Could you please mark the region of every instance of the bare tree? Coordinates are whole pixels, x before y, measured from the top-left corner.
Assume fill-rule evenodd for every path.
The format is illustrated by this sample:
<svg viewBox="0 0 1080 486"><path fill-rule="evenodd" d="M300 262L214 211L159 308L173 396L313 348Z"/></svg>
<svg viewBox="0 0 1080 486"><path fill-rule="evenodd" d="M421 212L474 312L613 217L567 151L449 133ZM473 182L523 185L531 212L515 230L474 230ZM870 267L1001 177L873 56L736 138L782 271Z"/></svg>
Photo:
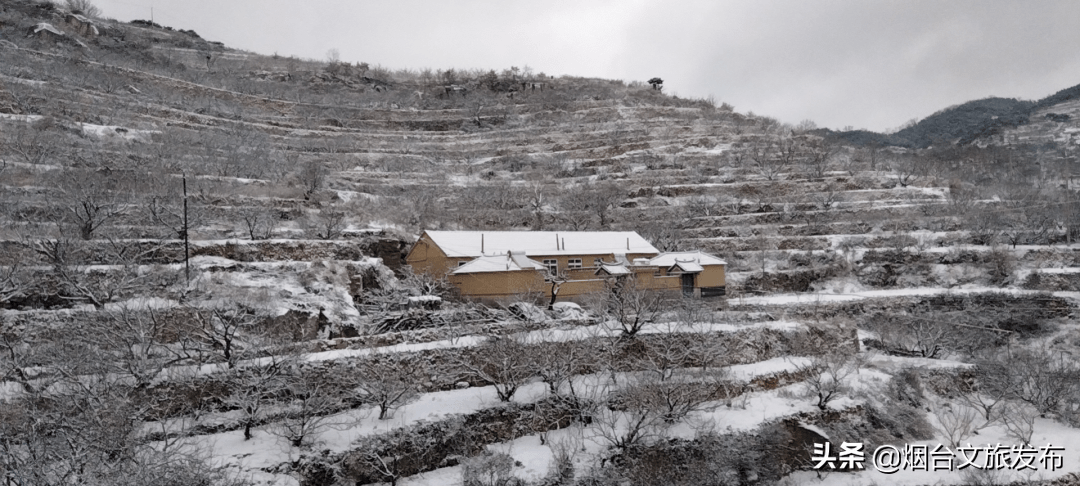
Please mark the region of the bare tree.
<svg viewBox="0 0 1080 486"><path fill-rule="evenodd" d="M379 410L378 420L390 419L396 409L417 399L420 393L419 384L424 378L424 365L416 359L393 359L386 355L374 355L360 363L356 380L356 386L363 394L364 401L376 405Z"/></svg>
<svg viewBox="0 0 1080 486"><path fill-rule="evenodd" d="M563 210L575 213L593 214L598 218L600 227L607 228L611 222L610 213L626 196L617 184L606 182L586 184L565 195L560 202Z"/></svg>
<svg viewBox="0 0 1080 486"><path fill-rule="evenodd" d="M537 344L529 347L528 351L533 355L532 359L536 372L544 383L548 385L549 393L553 395L567 394L572 397L576 396L574 384L572 379L588 361L587 353L577 341L557 341Z"/></svg>
<svg viewBox="0 0 1080 486"><path fill-rule="evenodd" d="M438 449L430 447L418 446L414 443L415 436L414 431L411 427L406 426L395 429L379 437L379 443L384 447L372 447L367 449L360 458L361 462L375 472L380 480L387 482L392 486L396 486L402 478L416 473L420 464L425 464L429 459L429 455L434 453Z"/></svg>
<svg viewBox="0 0 1080 486"><path fill-rule="evenodd" d="M694 336L690 339L682 339L689 336L678 332L692 330L692 324L700 315L696 306L685 304L679 307L680 323L669 323L661 338L646 340L646 352L631 365L636 369L643 370L634 374L631 380L633 390L640 395L640 399L647 400L662 413L664 421L672 423L701 408L705 403L720 400L728 395L729 379L725 369L707 366L715 357L708 355L717 350L707 343L703 345L687 345L687 341L707 342L704 336ZM680 327L689 321L691 327Z"/></svg>
<svg viewBox="0 0 1080 486"><path fill-rule="evenodd" d="M537 183L532 185L528 193L528 207L533 216L534 222L531 229L534 231L542 231L548 221L551 217L548 213L547 207L549 203L548 198L543 186Z"/></svg>
<svg viewBox="0 0 1080 486"><path fill-rule="evenodd" d="M881 143L876 141L868 143L862 151L860 158L864 158L868 163L870 171L877 170L877 164L882 158L882 152L883 148Z"/></svg>
<svg viewBox="0 0 1080 486"><path fill-rule="evenodd" d="M547 307L549 311L554 309L554 305L557 300L562 287L566 283L570 281L569 275L567 269L556 269L553 273L549 267L545 281L550 284L549 295L550 293L550 298Z"/></svg>
<svg viewBox="0 0 1080 486"><path fill-rule="evenodd" d="M27 272L19 265L17 263L4 266L0 266L0 308L6 307L11 302L27 297L32 285L31 279Z"/></svg>
<svg viewBox="0 0 1080 486"><path fill-rule="evenodd" d="M340 209L331 207L320 210L318 214L314 216L311 223L314 229L314 233L318 238L328 240L335 239L339 237L345 228L347 213Z"/></svg>
<svg viewBox="0 0 1080 486"><path fill-rule="evenodd" d="M129 264L113 268L95 269L65 263L54 266L53 277L56 281L56 285L60 299L89 303L99 310L104 309L105 305L122 297L132 295L144 286L150 275L139 272L138 266Z"/></svg>
<svg viewBox="0 0 1080 486"><path fill-rule="evenodd" d="M482 126L482 119L480 114L485 105L481 99L477 99L473 104L473 110L472 117L474 122L478 128ZM461 92L464 94L464 91Z"/></svg>
<svg viewBox="0 0 1080 486"><path fill-rule="evenodd" d="M604 288L595 298L594 305L598 313L606 315L619 326L624 337L634 337L647 324L663 311L669 303L669 297L662 291L648 288L633 275L614 277L606 281Z"/></svg>
<svg viewBox="0 0 1080 486"><path fill-rule="evenodd" d="M238 362L244 357L250 356L257 348L259 344L254 327L259 319L255 312L240 306L228 308L224 307L193 312L197 323L196 333L200 340L213 352L220 353L230 368L235 368Z"/></svg>
<svg viewBox="0 0 1080 486"><path fill-rule="evenodd" d="M665 423L674 423L682 419L692 412L704 409L709 402L715 403L728 396L728 388L723 368L715 368L710 370L692 369L667 370L666 376L654 370L639 375L630 388L631 392L639 395L636 399L641 400L657 412Z"/></svg>
<svg viewBox="0 0 1080 486"><path fill-rule="evenodd" d="M240 212L240 218L249 237L253 241L271 238L279 220L278 214L271 209L260 207L245 207Z"/></svg>
<svg viewBox="0 0 1080 486"><path fill-rule="evenodd" d="M309 198L324 185L327 171L323 164L317 161L308 161L303 165L298 177L304 191L305 200Z"/></svg>
<svg viewBox="0 0 1080 486"><path fill-rule="evenodd" d="M622 452L659 437L671 425L665 418L666 413L662 408L656 394L648 386L629 381L626 386L610 395L606 403L599 404L590 414L593 420L592 424L596 434L593 440L613 447Z"/></svg>
<svg viewBox="0 0 1080 486"><path fill-rule="evenodd" d="M823 211L827 211L834 208L844 201L844 191L833 183L829 183L820 191L812 194L812 200L819 209Z"/></svg>
<svg viewBox="0 0 1080 486"><path fill-rule="evenodd" d="M950 208L957 214L967 214L977 201L978 195L976 188L957 179L949 180L948 188L947 201Z"/></svg>
<svg viewBox="0 0 1080 486"><path fill-rule="evenodd" d="M637 226L639 234L654 245L658 249L662 251L677 251L683 249L683 232L675 222L667 220L655 220L639 223Z"/></svg>
<svg viewBox="0 0 1080 486"><path fill-rule="evenodd" d="M810 170L811 175L815 178L824 178L826 173L829 171L830 165L839 150L838 146L825 138L809 137L805 143L806 157L806 163Z"/></svg>
<svg viewBox="0 0 1080 486"><path fill-rule="evenodd" d="M87 17L94 18L100 17L101 13L100 8L93 4L92 0L65 0L65 5L69 12L81 14Z"/></svg>
<svg viewBox="0 0 1080 486"><path fill-rule="evenodd" d="M955 347L956 342L961 336L957 333L953 324L938 316L932 312L924 316L896 317L877 316L867 321L869 329L876 333L883 346L888 350L902 354L930 358L938 358L951 349Z"/></svg>
<svg viewBox="0 0 1080 486"><path fill-rule="evenodd" d="M916 182L927 175L929 168L929 163L925 158L914 155L894 155L890 161L889 166L896 176L898 181L901 186L906 187Z"/></svg>
<svg viewBox="0 0 1080 486"><path fill-rule="evenodd" d="M983 414L984 426L997 420L1000 415L1000 405L1011 395L1013 386L1009 371L996 360L977 361L977 378L973 384L966 384L960 388L960 399L969 406L977 409Z"/></svg>
<svg viewBox="0 0 1080 486"><path fill-rule="evenodd" d="M6 146L23 159L26 163L38 165L49 163L58 153L62 145L58 143L58 138L56 134L48 130L44 130L34 126L23 126L14 128Z"/></svg>
<svg viewBox="0 0 1080 486"><path fill-rule="evenodd" d="M415 272L410 268L404 268L400 281L405 288L410 289L412 294L417 296L428 295L433 295L443 297L451 294L457 290L447 279L445 275L437 277L421 272Z"/></svg>
<svg viewBox="0 0 1080 486"><path fill-rule="evenodd" d="M821 355L812 357L809 364L797 367L800 374L805 374L809 377L803 382L807 393L812 399L816 399L816 406L821 410L826 410L830 402L841 396L849 390L845 382L846 378L857 370L851 354L838 351L831 351Z"/></svg>
<svg viewBox="0 0 1080 486"><path fill-rule="evenodd" d="M443 196L443 189L439 186L406 186L402 204L398 209L405 225L420 232L432 227L433 223L438 221L443 207L440 201Z"/></svg>
<svg viewBox="0 0 1080 486"><path fill-rule="evenodd" d="M55 361L48 359L50 355L61 362L70 365L76 361L69 363L64 358L70 353L66 353L63 345L55 346L53 342L44 339L34 330L5 319L0 321L0 380L17 384L23 393L29 396L35 396L48 390L60 380L60 373L54 371L52 366L44 366L43 363L53 364Z"/></svg>
<svg viewBox="0 0 1080 486"><path fill-rule="evenodd" d="M965 218L970 237L973 243L984 245L993 245L997 243L1002 232L1003 225L1000 213L995 211L979 210L974 211Z"/></svg>
<svg viewBox="0 0 1080 486"><path fill-rule="evenodd" d="M685 203L685 207L688 217L706 216L704 217L712 216L718 207L717 201L716 197L699 194L688 197Z"/></svg>
<svg viewBox="0 0 1080 486"><path fill-rule="evenodd" d="M293 355L278 356L270 356L268 363L257 363L236 369L234 376L230 383L230 393L225 399L225 403L237 408L242 414L241 423L244 428L244 440L249 440L253 437L252 428L262 422L265 418L264 405L269 402L272 394L281 389L288 380L289 373L295 368L296 362Z"/></svg>
<svg viewBox="0 0 1080 486"><path fill-rule="evenodd" d="M70 221L77 228L82 239L90 240L101 227L126 211L127 193L120 187L124 180L103 173L95 172L91 173L67 171L60 175L57 183L63 195L62 207L66 221Z"/></svg>
<svg viewBox="0 0 1080 486"><path fill-rule="evenodd" d="M764 139L759 139L752 144L750 150L750 157L757 171L768 180L773 181L801 157L801 142L795 137L786 134L774 142Z"/></svg>
<svg viewBox="0 0 1080 486"><path fill-rule="evenodd" d="M182 181L168 174L158 174L151 177L150 182L155 187L155 191L147 196L143 202L144 211L151 223L167 230L170 238L183 239L185 232L185 228L189 230L202 224L205 220L206 215L201 205L192 203L195 198L189 198L186 225L185 224L184 197L182 190Z"/></svg>
<svg viewBox="0 0 1080 486"><path fill-rule="evenodd" d="M839 148L834 158L841 169L848 173L849 177L854 177L858 171L862 161L858 155L848 152L843 148Z"/></svg>
<svg viewBox="0 0 1080 486"><path fill-rule="evenodd" d="M483 454L465 460L462 469L462 486L513 486L520 483L512 474L515 463L513 457L503 453L493 453L486 450Z"/></svg>
<svg viewBox="0 0 1080 486"><path fill-rule="evenodd" d="M493 185L484 186L481 190L467 190L458 194L458 206L464 209L466 223L474 227L483 228L504 228L508 226L516 226L527 222L530 217L525 206L525 200L517 189L502 183Z"/></svg>
<svg viewBox="0 0 1080 486"><path fill-rule="evenodd" d="M959 404L954 405L944 404L934 409L934 414L937 419L939 425L937 429L950 443L951 446L955 448L960 446L962 441L968 438L976 429L974 422L978 414L973 408Z"/></svg>
<svg viewBox="0 0 1080 486"><path fill-rule="evenodd" d="M1008 359L1008 367L1013 385L1013 396L1018 400L1031 405L1040 413L1057 413L1063 405L1076 403L1080 394L1080 366L1072 358L1066 359L1063 353L1045 349L1031 349L1014 352Z"/></svg>
<svg viewBox="0 0 1080 486"><path fill-rule="evenodd" d="M499 399L504 402L510 401L518 388L525 384L527 380L536 375L534 364L528 351L527 346L514 337L495 337L490 339L476 349L470 356L460 359L457 363L472 376L484 382L494 386Z"/></svg>
<svg viewBox="0 0 1080 486"><path fill-rule="evenodd" d="M776 249L778 245L775 238L775 229L768 227L758 228L756 233L751 239L752 244L757 250L754 256L760 265L761 275L761 281L763 285L767 283L766 276L770 252ZM758 291L764 292L766 288L760 288Z"/></svg>
<svg viewBox="0 0 1080 486"><path fill-rule="evenodd" d="M286 439L294 447L302 447L309 446L317 442L316 437L327 429L348 427L354 420L348 418L343 414L337 414L348 406L340 387L327 382L325 377L309 376L299 373L289 374L283 390L289 398L284 417L272 425L268 430L273 434Z"/></svg>
<svg viewBox="0 0 1080 486"><path fill-rule="evenodd" d="M160 313L151 308L135 309L123 304L118 309L109 311L99 319L90 322L87 331L87 341L94 344L105 353L108 366L121 376L129 376L133 378L135 388L147 388L167 367L193 358L184 347L169 342L169 335L177 330L167 322Z"/></svg>
<svg viewBox="0 0 1080 486"><path fill-rule="evenodd" d="M1035 420L1039 415L1039 411L1034 407L1029 404L1014 402L1007 402L1004 407L1001 414L1001 421L1007 432L1008 437L1016 440L1025 445L1030 445L1034 431L1034 424Z"/></svg>
<svg viewBox="0 0 1080 486"><path fill-rule="evenodd" d="M84 345L80 353L65 355L54 370L61 378L57 385L38 389L27 389L26 393L6 398L0 422L0 467L7 485L66 484L144 484L150 486L173 484L230 484L222 476L196 457L189 448L145 444L141 438L142 417L150 411L145 403L132 399L133 393L125 378L112 376L107 373L86 373L94 367L92 349Z"/></svg>

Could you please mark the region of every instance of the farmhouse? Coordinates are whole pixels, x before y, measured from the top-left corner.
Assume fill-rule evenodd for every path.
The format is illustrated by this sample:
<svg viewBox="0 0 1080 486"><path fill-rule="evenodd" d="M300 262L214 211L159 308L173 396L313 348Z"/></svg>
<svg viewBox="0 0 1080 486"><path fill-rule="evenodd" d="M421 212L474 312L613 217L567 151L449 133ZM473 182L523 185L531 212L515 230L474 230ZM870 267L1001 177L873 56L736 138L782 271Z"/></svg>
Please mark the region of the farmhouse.
<svg viewBox="0 0 1080 486"><path fill-rule="evenodd" d="M421 236L405 259L414 271L440 278L444 277L459 289L463 296L488 301L506 300L528 295L550 299L554 291L559 299L576 300L602 289L608 279L634 276L643 288L682 294L688 297L716 297L724 295L725 283L724 260L701 252L661 252L635 232L427 231Z"/></svg>

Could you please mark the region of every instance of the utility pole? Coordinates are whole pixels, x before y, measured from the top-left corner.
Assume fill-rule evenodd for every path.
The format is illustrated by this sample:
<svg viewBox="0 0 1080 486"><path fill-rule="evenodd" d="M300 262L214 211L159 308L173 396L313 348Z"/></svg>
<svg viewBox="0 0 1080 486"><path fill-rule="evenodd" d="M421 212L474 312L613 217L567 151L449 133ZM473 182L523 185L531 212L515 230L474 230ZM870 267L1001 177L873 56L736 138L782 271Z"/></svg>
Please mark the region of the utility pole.
<svg viewBox="0 0 1080 486"><path fill-rule="evenodd" d="M183 187L183 227L184 247L185 253L184 257L185 269L185 276L188 285L190 285L189 243L188 210L188 196L186 184L186 173L182 175Z"/></svg>

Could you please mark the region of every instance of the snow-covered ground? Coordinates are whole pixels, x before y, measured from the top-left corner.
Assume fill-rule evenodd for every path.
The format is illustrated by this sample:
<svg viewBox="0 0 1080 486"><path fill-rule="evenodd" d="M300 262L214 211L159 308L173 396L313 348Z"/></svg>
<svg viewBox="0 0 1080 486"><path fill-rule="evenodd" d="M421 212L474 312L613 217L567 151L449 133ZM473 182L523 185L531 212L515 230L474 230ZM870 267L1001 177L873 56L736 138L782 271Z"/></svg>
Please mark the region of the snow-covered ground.
<svg viewBox="0 0 1080 486"><path fill-rule="evenodd" d="M313 440L315 451L347 452L358 438L388 432L398 428L437 420L452 414L467 414L500 404L494 386L486 386L422 394L419 399L396 410L392 418L381 421L369 406L332 415L326 422L332 425L319 432ZM273 425L255 428L252 440L244 440L242 430L195 436L176 440L173 445L201 451L214 458L218 465L234 468L266 484L298 484L295 478L285 475L273 475L258 471L295 460L298 451L273 432ZM717 426L721 429L750 430L762 422L815 408L809 400L798 401L779 398L798 384L759 393L753 393L733 408L718 402L706 405L703 411L694 413L665 432L669 437L693 437L702 426ZM596 427L575 425L568 428L547 432L547 444L542 444L538 434L527 435L511 441L487 445L490 451L507 453L524 465L514 469L516 475L527 480L537 480L547 474L554 456L552 448L572 443L586 451L577 458L578 465L584 469L594 457L603 452L607 446ZM794 370L808 362L806 358L788 357L729 367L729 374L733 379L744 381ZM398 484L452 484L460 480L460 465L417 475ZM575 376L574 388L585 395L605 393L611 386L609 373ZM512 400L518 403L531 403L548 395L545 383L534 382L519 388ZM162 424L150 423L143 429L148 432L161 430ZM620 372L615 379L624 383L628 375Z"/></svg>
<svg viewBox="0 0 1080 486"><path fill-rule="evenodd" d="M762 296L733 298L728 301L736 305L777 305L810 304L851 301L876 298L945 295L961 295L978 294L992 292L1002 292L1015 295L1031 295L1043 293L1039 291L1011 288L992 287L976 285L969 285L952 288L930 287L901 288L876 290L866 290L848 293L830 293L824 292L771 294ZM1080 299L1080 292L1061 291L1052 293L1052 295L1073 299Z"/></svg>
<svg viewBox="0 0 1080 486"><path fill-rule="evenodd" d="M772 390L750 393L735 400L736 406L730 407L719 403L691 415L663 431L665 437L693 438L703 430L751 431L763 423L803 412L812 413L817 411L812 399L806 397L803 383L797 383ZM547 444L542 444L538 434L529 435L510 441L487 445L489 451L507 453L521 464L513 469L513 475L529 481L539 481L552 470L556 449L569 449L576 468L580 473L596 465L596 458L603 455L608 446L595 426L577 425L546 433ZM865 471L854 473L824 472L798 472L790 476L786 484L818 484L842 486L872 484L920 485L925 484L966 484L973 480L962 471L931 471L903 470L890 474L878 471L869 457L873 451L868 451ZM1049 444L1063 448L1064 467L1052 472L1042 468L1034 472L1002 471L999 484L1014 480L1032 480L1058 478L1080 472L1080 430L1064 427L1051 420L1037 419L1032 440L1035 447ZM892 374L906 367L941 366L968 366L962 363L876 355L869 360L867 368L848 377L848 384L856 392L830 403L829 409L842 410L862 403L858 391L871 395L879 393ZM416 486L431 486L454 484L461 480L461 466L443 468L409 477L398 483ZM757 376L791 369L804 362L799 358L780 358L733 367L732 372L742 376ZM978 430L978 435L970 438L972 444L980 446L989 444L1018 445L1000 425L992 425ZM911 446L925 445L931 448L948 441L943 436L927 440L906 442ZM954 455L955 464L961 464L961 456ZM933 414L928 413L928 420L934 421Z"/></svg>
<svg viewBox="0 0 1080 486"><path fill-rule="evenodd" d="M154 130L130 129L125 127L82 123L82 132L85 136L97 138L103 140L132 141L142 143L151 143L153 134L160 134L162 131Z"/></svg>

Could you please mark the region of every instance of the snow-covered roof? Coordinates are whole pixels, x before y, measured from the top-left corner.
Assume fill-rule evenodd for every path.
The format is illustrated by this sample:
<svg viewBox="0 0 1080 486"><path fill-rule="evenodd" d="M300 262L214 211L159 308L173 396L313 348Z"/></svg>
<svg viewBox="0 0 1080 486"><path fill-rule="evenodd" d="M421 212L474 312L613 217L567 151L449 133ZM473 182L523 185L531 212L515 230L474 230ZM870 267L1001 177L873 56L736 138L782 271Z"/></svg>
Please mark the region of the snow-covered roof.
<svg viewBox="0 0 1080 486"><path fill-rule="evenodd" d="M513 252L530 256L567 255L594 255L635 253L656 254L660 251L635 232L621 231L564 232L546 231L427 231L426 233L437 246L449 257L478 257L484 255L498 255Z"/></svg>
<svg viewBox="0 0 1080 486"><path fill-rule="evenodd" d="M703 267L699 264L695 262L691 261L686 262L682 261L678 261L670 268L678 268L682 271L686 273L699 273L703 271Z"/></svg>
<svg viewBox="0 0 1080 486"><path fill-rule="evenodd" d="M704 265L726 265L725 261L712 255L698 251L690 252L667 252L659 255L649 260L650 265L669 268L678 266L683 272L692 273L701 272Z"/></svg>
<svg viewBox="0 0 1080 486"><path fill-rule="evenodd" d="M502 255L482 256L456 268L449 273L453 275L462 274L531 270L536 270L547 269L543 264L519 254Z"/></svg>
<svg viewBox="0 0 1080 486"><path fill-rule="evenodd" d="M615 264L601 263L600 267L597 271L598 274L601 271L605 272L610 275L626 275L631 273L629 269L625 266L621 264Z"/></svg>

